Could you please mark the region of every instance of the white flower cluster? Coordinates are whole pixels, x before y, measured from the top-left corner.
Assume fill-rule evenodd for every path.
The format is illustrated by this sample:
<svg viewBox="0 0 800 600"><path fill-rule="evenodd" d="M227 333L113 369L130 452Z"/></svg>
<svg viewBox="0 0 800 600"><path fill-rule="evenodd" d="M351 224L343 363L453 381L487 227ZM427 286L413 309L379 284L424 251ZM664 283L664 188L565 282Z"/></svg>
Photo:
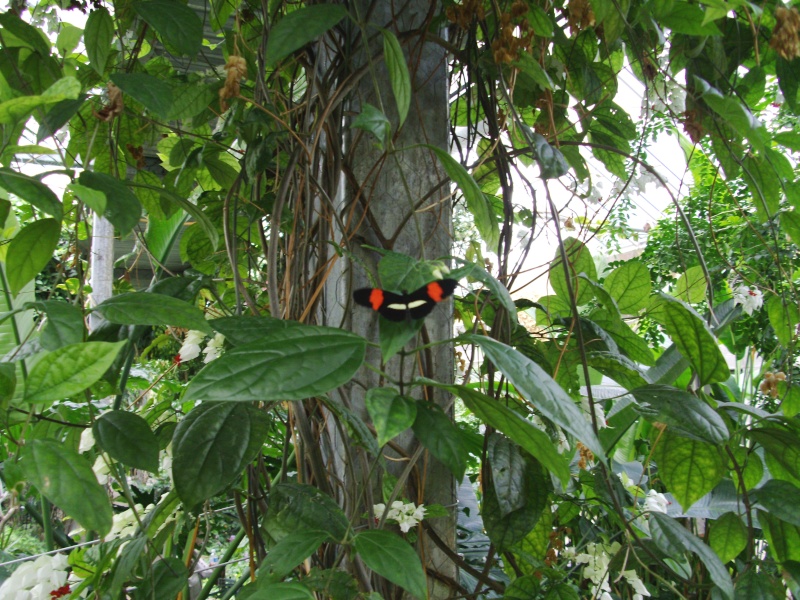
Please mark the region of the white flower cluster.
<svg viewBox="0 0 800 600"><path fill-rule="evenodd" d="M576 560L577 564L586 564L582 572L583 577L592 581L592 597L601 600L613 600L609 580L610 572L609 568L612 557L622 548L617 541L609 546L601 544L588 544L584 553L577 555ZM633 600L641 600L645 597L651 595L639 577L635 570L621 571L621 575L633 589Z"/></svg>
<svg viewBox="0 0 800 600"><path fill-rule="evenodd" d="M744 285L740 285L734 289L734 305L742 305L743 311L749 315L761 308L763 304L763 295L760 290Z"/></svg>
<svg viewBox="0 0 800 600"><path fill-rule="evenodd" d="M180 361L185 362L197 358L201 353L200 345L206 337L205 333L195 330L188 330L182 346L179 352ZM207 364L220 356L222 352L225 338L221 333L216 333L203 350L204 357L203 362Z"/></svg>
<svg viewBox="0 0 800 600"><path fill-rule="evenodd" d="M53 592L58 593L66 589L68 559L66 555L57 554L55 555L43 555L32 561L25 562L16 568L9 578L5 580L0 588L0 600L50 600L63 594L56 596Z"/></svg>
<svg viewBox="0 0 800 600"><path fill-rule="evenodd" d="M424 517L426 512L423 504L417 506L413 503L404 503L401 501L393 501L386 518L393 521L397 522L402 532L406 533L413 527L417 525ZM386 509L386 505L383 503L373 505L373 511L377 519L381 517Z"/></svg>
<svg viewBox="0 0 800 600"><path fill-rule="evenodd" d="M632 494L634 498L638 498L644 495L644 500L642 506L642 513L656 512L667 514L670 502L667 497L663 494L651 489L645 495L643 490L623 471L618 476L624 487Z"/></svg>
<svg viewBox="0 0 800 600"><path fill-rule="evenodd" d="M562 454L570 449L570 445L563 431L560 427L556 427L557 440L556 441L556 448L559 454ZM542 418L537 415L532 415L529 419L532 424L538 429L546 433L547 433L547 428Z"/></svg>

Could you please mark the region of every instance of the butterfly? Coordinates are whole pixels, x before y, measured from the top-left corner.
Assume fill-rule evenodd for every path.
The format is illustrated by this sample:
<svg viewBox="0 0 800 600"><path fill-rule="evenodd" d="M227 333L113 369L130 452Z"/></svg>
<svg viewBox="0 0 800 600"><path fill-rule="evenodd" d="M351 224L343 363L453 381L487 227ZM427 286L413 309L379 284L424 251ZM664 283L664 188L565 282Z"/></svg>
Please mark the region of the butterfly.
<svg viewBox="0 0 800 600"><path fill-rule="evenodd" d="M362 288L354 291L353 298L356 303L372 309L388 320L398 322L406 320L418 320L426 317L438 303L452 295L457 284L457 280L449 279L442 279L433 281L411 293L398 294L377 288Z"/></svg>

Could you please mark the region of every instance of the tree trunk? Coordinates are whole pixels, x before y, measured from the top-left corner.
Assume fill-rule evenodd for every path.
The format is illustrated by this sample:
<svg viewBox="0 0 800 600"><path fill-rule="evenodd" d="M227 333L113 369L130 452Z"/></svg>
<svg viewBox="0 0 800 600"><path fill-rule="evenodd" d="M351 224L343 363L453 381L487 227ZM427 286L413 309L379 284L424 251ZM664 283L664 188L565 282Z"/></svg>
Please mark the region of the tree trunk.
<svg viewBox="0 0 800 600"><path fill-rule="evenodd" d="M362 246L367 245L406 254L418 260L448 257L453 246L449 181L433 152L417 145L422 143L448 149L448 100L446 55L441 46L426 42L425 36L436 5L425 0L413 0L392 11L392 3L358 2L359 17L368 22L369 56L361 54L354 70L371 60L370 74L363 78L348 111L357 115L366 103L381 108L392 124L394 150L383 151L371 134L346 127L345 164L348 184L337 200L337 214L352 216L352 222L361 223L350 247L355 260L337 262L337 272L328 280L326 310L330 323L349 322L351 330L377 343L380 319L372 311L353 306L348 294L354 289L373 285L366 270L374 272L381 255ZM456 499L454 478L442 464L424 451L417 460L415 473L402 493L414 503L440 504L448 508L451 516L430 521L438 537L449 547L455 549ZM444 382L452 381L454 365L453 345L439 345L403 361L395 355L383 368L393 379L407 381L422 375ZM408 116L398 135L397 108L383 54L383 38L377 25L393 32L400 40L409 69L412 86L411 104ZM452 305L450 301L430 314L413 346L452 338ZM454 580L457 575L455 566L420 527L419 549L425 568ZM376 372L364 369L359 384L344 389L340 400L367 421L363 391L388 385ZM348 497L358 498L363 490L367 495L365 504L382 502L376 482L348 481ZM431 598L450 597L454 592L442 583L443 579L429 578ZM419 445L410 430L395 440L402 446L405 456L412 456ZM436 391L431 399L452 414L451 396ZM377 367L381 367L381 351L370 346L366 359ZM407 467L409 461L389 462L397 467L396 476ZM344 477L344 453L340 453L340 475ZM350 307L349 314L343 314L342 307Z"/></svg>

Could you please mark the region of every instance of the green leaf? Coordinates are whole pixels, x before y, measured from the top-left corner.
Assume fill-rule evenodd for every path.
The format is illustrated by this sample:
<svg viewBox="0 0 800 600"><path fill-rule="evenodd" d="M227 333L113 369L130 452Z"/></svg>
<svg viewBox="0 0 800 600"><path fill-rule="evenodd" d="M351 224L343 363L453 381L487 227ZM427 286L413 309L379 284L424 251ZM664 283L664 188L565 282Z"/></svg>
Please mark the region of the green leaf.
<svg viewBox="0 0 800 600"><path fill-rule="evenodd" d="M410 545L398 536L387 531L379 530L367 530L360 533L354 537L353 542L354 547L368 567L383 577L399 586L415 597L423 600L427 598L427 582L419 558Z"/></svg>
<svg viewBox="0 0 800 600"><path fill-rule="evenodd" d="M620 311L624 314L634 314L648 305L648 300L651 290L651 284L648 268L638 260L630 260L612 271L605 280L604 287L615 300Z"/></svg>
<svg viewBox="0 0 800 600"><path fill-rule="evenodd" d="M103 192L106 197L106 210L104 216L124 235L128 234L140 221L142 209L141 204L133 192L120 180L106 174L83 170L78 179L80 185Z"/></svg>
<svg viewBox="0 0 800 600"><path fill-rule="evenodd" d="M65 125L78 111L83 105L86 100L87 96L83 94L76 99L72 99L62 100L54 105L48 110L43 119L40 120L37 135L37 143L41 143L45 139L53 135ZM58 217L60 215L53 215Z"/></svg>
<svg viewBox="0 0 800 600"><path fill-rule="evenodd" d="M41 333L40 340L42 347L47 350L55 350L61 347L83 341L85 334L84 316L81 310L75 306L64 301L54 300L49 300L40 302L26 303L25 308L34 308L45 313L47 317L44 328Z"/></svg>
<svg viewBox="0 0 800 600"><path fill-rule="evenodd" d="M701 266L695 266L687 269L685 273L678 279L673 292L674 296L687 303L694 304L701 302L705 299L707 288L707 282Z"/></svg>
<svg viewBox="0 0 800 600"><path fill-rule="evenodd" d="M569 165L560 150L554 147L541 135L536 132L532 133L534 155L539 166L540 170L539 177L543 179L549 179L561 177L569 171Z"/></svg>
<svg viewBox="0 0 800 600"><path fill-rule="evenodd" d="M154 562L146 577L137 587L134 600L152 600L156 598L174 598L187 584L187 579L189 575L187 568L178 557L168 556Z"/></svg>
<svg viewBox="0 0 800 600"><path fill-rule="evenodd" d="M662 513L650 512L650 519L651 532L654 526L660 533L669 537L677 545L695 553L705 565L712 580L723 597L729 600L733 600L733 586L727 569L714 552L698 538L674 519Z"/></svg>
<svg viewBox="0 0 800 600"><path fill-rule="evenodd" d="M665 385L650 385L630 391L630 393L639 405L639 412L650 421L665 423L670 426L670 431L684 437L713 444L721 444L729 439L729 433L724 420L706 403L687 391Z"/></svg>
<svg viewBox="0 0 800 600"><path fill-rule="evenodd" d="M688 361L698 376L701 385L726 381L730 376L730 370L715 338L709 327L694 310L682 302L660 292L656 301L651 307L651 316L662 325L681 353Z"/></svg>
<svg viewBox="0 0 800 600"><path fill-rule="evenodd" d="M553 82L550 77L540 64L528 52L520 53L515 63L516 67L520 68L522 72L529 76L536 84L544 90L554 90ZM539 33L537 29L537 34Z"/></svg>
<svg viewBox="0 0 800 600"><path fill-rule="evenodd" d="M228 342L235 346L252 343L276 331L302 325L296 321L291 321L264 316L247 316L225 317L210 320L209 323L214 330L223 334Z"/></svg>
<svg viewBox="0 0 800 600"><path fill-rule="evenodd" d="M146 108L162 118L167 119L173 110L173 89L167 82L160 78L144 73L114 73L110 78L123 92L142 104ZM171 3L167 0L163 1Z"/></svg>
<svg viewBox="0 0 800 600"><path fill-rule="evenodd" d="M781 191L781 181L770 159L760 156L753 156L749 154L742 160L742 176L745 181L752 196L752 201L761 223L775 216L780 207Z"/></svg>
<svg viewBox="0 0 800 600"><path fill-rule="evenodd" d="M785 302L780 297L772 295L766 300L766 308L769 321L772 326L779 341L785 347L789 348L795 336L795 330L800 320L800 313L795 303L791 302Z"/></svg>
<svg viewBox="0 0 800 600"><path fill-rule="evenodd" d="M289 582L291 583L282 582L280 583L269 583L261 586L253 593L245 596L244 593L240 594L242 600L316 600L313 594L303 583ZM243 588L243 592L249 588Z"/></svg>
<svg viewBox="0 0 800 600"><path fill-rule="evenodd" d="M99 484L88 460L63 444L53 440L35 439L27 441L22 452L22 468L26 478L32 484L49 500L78 522L86 531L97 531L101 537L110 532L112 525L112 510L105 488Z"/></svg>
<svg viewBox="0 0 800 600"><path fill-rule="evenodd" d="M750 431L751 439L762 446L766 452L770 455L794 478L800 479L800 440L797 435L790 431L776 428L765 427Z"/></svg>
<svg viewBox="0 0 800 600"><path fill-rule="evenodd" d="M424 147L430 149L438 158L448 175L462 191L467 204L467 208L474 218L474 224L485 243L491 249L496 248L499 241L499 226L494 212L489 202L474 179L461 164L456 161L446 150L430 145L425 144Z"/></svg>
<svg viewBox="0 0 800 600"><path fill-rule="evenodd" d="M589 316L590 320L609 334L622 352L629 358L637 363L647 366L653 366L655 362L655 357L650 347L644 339L637 334L618 316L604 310L595 310Z"/></svg>
<svg viewBox="0 0 800 600"><path fill-rule="evenodd" d="M526 398L546 417L579 440L591 450L599 460L603 460L604 451L591 426L573 400L541 367L516 350L491 338L474 335L466 335L461 338L480 346L488 359L492 361L499 370L506 375L518 392Z"/></svg>
<svg viewBox="0 0 800 600"><path fill-rule="evenodd" d="M494 478L485 490L481 511L487 534L494 544L502 551L506 551L525 540L542 516L543 511L548 505L547 498L551 488L545 474L536 460L526 455L521 455L522 471L515 473L523 490L521 497L522 505L507 514L503 515L498 500L501 492L495 489Z"/></svg>
<svg viewBox="0 0 800 600"><path fill-rule="evenodd" d="M267 556L259 569L259 578L262 571L269 573L276 578L282 578L289 574L296 567L315 552L321 544L330 538L329 533L325 531L309 530L301 530L290 533L269 550Z"/></svg>
<svg viewBox="0 0 800 600"><path fill-rule="evenodd" d="M22 20L14 11L10 10L0 14L0 25L4 30L4 35L12 34L18 45L32 50L42 57L46 57L50 55L50 44L43 31ZM10 46L8 38L3 42L6 47Z"/></svg>
<svg viewBox="0 0 800 600"><path fill-rule="evenodd" d="M659 476L684 510L688 510L693 504L716 486L722 479L726 472L725 463L716 446L703 442L678 436L666 431L661 436L653 451L653 458L657 465Z"/></svg>
<svg viewBox="0 0 800 600"><path fill-rule="evenodd" d="M188 6L174 0L152 0L133 4L134 9L161 37L165 44L185 55L194 56L200 51L203 39L203 24L196 12Z"/></svg>
<svg viewBox="0 0 800 600"><path fill-rule="evenodd" d="M0 124L15 124L27 118L36 108L58 103L64 100L74 100L81 94L81 83L74 77L64 77L54 83L40 95L20 96L0 103Z"/></svg>
<svg viewBox="0 0 800 600"><path fill-rule="evenodd" d="M428 450L451 471L458 482L463 479L467 464L467 451L464 445L461 434L452 421L437 405L426 402L418 402L416 418L413 424L414 433L422 445Z"/></svg>
<svg viewBox="0 0 800 600"><path fill-rule="evenodd" d="M361 111L352 121L351 127L363 130L373 134L378 139L381 148L386 148L391 135L391 125L387 117L377 108L365 102L361 107Z"/></svg>
<svg viewBox="0 0 800 600"><path fill-rule="evenodd" d="M0 406L4 410L13 397L16 387L16 366L12 363L0 362Z"/></svg>
<svg viewBox="0 0 800 600"><path fill-rule="evenodd" d="M684 1L676 1L672 3L662 3L671 7L668 12L657 15L660 24L670 29L675 33L697 36L712 35L721 35L720 31L714 23L705 21L705 12L700 6L689 4Z"/></svg>
<svg viewBox="0 0 800 600"><path fill-rule="evenodd" d="M84 35L84 41L90 66L101 76L103 76L112 47L114 28L113 20L107 9L102 6L91 11L87 20Z"/></svg>
<svg viewBox="0 0 800 600"><path fill-rule="evenodd" d="M105 213L107 206L106 196L104 192L75 183L71 183L67 185L66 189L73 192L84 204L97 214L102 215Z"/></svg>
<svg viewBox="0 0 800 600"><path fill-rule="evenodd" d="M796 246L800 246L800 212L796 210L782 212L780 216L780 227L783 232L789 235L792 241Z"/></svg>
<svg viewBox="0 0 800 600"><path fill-rule="evenodd" d="M768 513L758 510L757 515L765 538L767 542L769 552L778 562L782 563L788 561L796 561L800 560L800 529L779 519Z"/></svg>
<svg viewBox="0 0 800 600"><path fill-rule="evenodd" d="M265 529L274 540L279 541L296 531L320 530L328 532L336 542L344 540L350 527L347 517L335 501L315 487L303 484L285 483L273 487L270 494L270 501L264 524Z"/></svg>
<svg viewBox="0 0 800 600"><path fill-rule="evenodd" d="M177 83L173 82L171 86L171 91L172 103L168 117L169 120L188 119L195 117L208 107L214 99L216 95L214 86L203 84L199 82L183 83Z"/></svg>
<svg viewBox="0 0 800 600"><path fill-rule="evenodd" d="M86 342L67 346L46 354L31 370L26 383L24 401L31 404L41 404L69 398L83 391L99 380L112 364L126 342L122 341L117 343L101 342Z"/></svg>
<svg viewBox="0 0 800 600"><path fill-rule="evenodd" d="M723 563L727 563L737 557L746 547L748 536L747 529L740 516L732 512L727 512L712 523L709 536L709 545L719 557Z"/></svg>
<svg viewBox="0 0 800 600"><path fill-rule="evenodd" d="M297 400L325 393L349 381L363 363L367 344L360 336L334 328L299 325L268 333L257 342L235 347L205 367L189 384L183 399L243 401Z"/></svg>
<svg viewBox="0 0 800 600"><path fill-rule="evenodd" d="M400 44L394 34L390 31L382 29L384 52L384 57L387 67L393 92L397 106L399 119L398 128L402 126L406 119L409 110L412 90L410 76Z"/></svg>
<svg viewBox="0 0 800 600"><path fill-rule="evenodd" d="M9 289L12 295L17 295L48 263L52 259L59 240L60 232L60 222L54 219L47 218L31 222L22 229L11 241L8 247L6 257L6 270Z"/></svg>
<svg viewBox="0 0 800 600"><path fill-rule="evenodd" d="M145 236L145 240L148 250L159 264L165 263L175 243L179 238L182 232L188 216L182 211L177 211L169 218L158 219L150 218Z"/></svg>
<svg viewBox="0 0 800 600"><path fill-rule="evenodd" d="M207 402L197 406L178 424L173 437L173 458L172 473L176 491L187 507L193 507L223 491L240 476L245 467L258 455L271 426L271 417L251 404Z"/></svg>
<svg viewBox="0 0 800 600"><path fill-rule="evenodd" d="M507 438L494 432L489 437L487 447L487 454L488 462L491 467L491 473L494 486L495 499L499 508L499 516L503 517L516 510L523 507L526 503L524 479L526 466L524 458L517 445Z"/></svg>
<svg viewBox="0 0 800 600"><path fill-rule="evenodd" d="M156 438L146 420L137 414L121 410L114 410L104 414L97 419L93 425L94 436L99 446L114 459L130 467L157 473L159 468L159 446Z"/></svg>
<svg viewBox="0 0 800 600"><path fill-rule="evenodd" d="M557 452L555 445L549 436L518 414L500 402L466 386L449 386L448 388L456 395L461 398L467 408L486 424L493 427L504 434L540 461L545 468L566 484L570 476L568 461Z"/></svg>
<svg viewBox="0 0 800 600"><path fill-rule="evenodd" d="M63 214L63 205L56 195L48 186L33 178L6 168L0 168L0 187L37 208L61 221Z"/></svg>
<svg viewBox="0 0 800 600"><path fill-rule="evenodd" d="M589 280L595 281L597 277L595 264L588 247L575 238L568 238L563 241L570 274L571 287L578 306L585 305L595 296L591 286L586 280L579 279L578 274L585 273ZM560 250L556 250L555 256L549 267L549 281L556 295L569 302L570 296Z"/></svg>
<svg viewBox="0 0 800 600"><path fill-rule="evenodd" d="M764 570L747 569L739 575L736 581L735 594L735 600L782 600L787 597L787 586L781 581ZM784 575L787 572L785 564L788 561L784 561L781 565Z"/></svg>
<svg viewBox="0 0 800 600"><path fill-rule="evenodd" d="M193 305L173 297L155 293L143 292L129 292L114 296L104 301L93 309L110 322L125 325L167 325L211 333L212 329L200 309Z"/></svg>
<svg viewBox="0 0 800 600"><path fill-rule="evenodd" d="M772 515L781 520L796 526L800 527L800 515L797 510L797 498L800 498L800 488L789 482L777 479L770 479L753 494L756 498L757 502Z"/></svg>
<svg viewBox="0 0 800 600"><path fill-rule="evenodd" d="M623 387L629 390L647 385L648 382L637 364L615 352L605 351L594 351L587 354L589 366L610 378Z"/></svg>
<svg viewBox="0 0 800 600"><path fill-rule="evenodd" d="M319 4L300 8L286 15L272 27L268 40L266 52L266 63L268 67L274 67L278 62L324 33L339 23L348 13L342 5L328 4Z"/></svg>
<svg viewBox="0 0 800 600"><path fill-rule="evenodd" d="M367 392L365 400L366 407L376 429L379 447L383 445L413 425L417 412L416 400L402 396L395 390L391 388L373 388Z"/></svg>

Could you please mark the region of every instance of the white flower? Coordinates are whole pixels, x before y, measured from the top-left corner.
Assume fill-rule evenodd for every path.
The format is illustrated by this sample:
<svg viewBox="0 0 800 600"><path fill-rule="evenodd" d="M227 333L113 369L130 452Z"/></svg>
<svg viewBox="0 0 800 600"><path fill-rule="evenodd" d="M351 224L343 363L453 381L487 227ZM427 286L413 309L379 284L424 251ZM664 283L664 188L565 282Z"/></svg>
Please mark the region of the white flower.
<svg viewBox="0 0 800 600"><path fill-rule="evenodd" d="M110 470L106 460L102 454L98 455L92 468L101 486L107 483Z"/></svg>
<svg viewBox="0 0 800 600"><path fill-rule="evenodd" d="M558 453L561 454L570 450L570 445L563 431L559 428L557 431L557 435L556 448Z"/></svg>
<svg viewBox="0 0 800 600"><path fill-rule="evenodd" d="M205 334L199 331L193 330L187 331L187 333L182 346L179 352L181 362L188 361L198 357L201 353L200 344L205 337Z"/></svg>
<svg viewBox="0 0 800 600"><path fill-rule="evenodd" d="M68 558L61 554L40 556L35 560L22 563L0 587L0 600L20 600L24 599L37 600L52 600L53 597L50 592L54 591L66 584L67 576Z"/></svg>
<svg viewBox="0 0 800 600"><path fill-rule="evenodd" d="M651 595L638 575L635 570L629 570L627 571L622 571L621 574L632 588L634 591L634 597L638 596L640 599L644 596L649 596Z"/></svg>
<svg viewBox="0 0 800 600"><path fill-rule="evenodd" d="M91 428L86 428L82 433L80 439L78 453L83 453L89 450L94 447L95 441L93 436L93 432Z"/></svg>
<svg viewBox="0 0 800 600"><path fill-rule="evenodd" d="M216 333L212 339L208 343L206 347L203 351L204 356L203 362L206 364L218 358L222 352L225 339L224 335L220 333Z"/></svg>
<svg viewBox="0 0 800 600"><path fill-rule="evenodd" d="M644 512L650 512L667 513L667 508L670 503L666 496L651 489L648 492L644 502Z"/></svg>
<svg viewBox="0 0 800 600"><path fill-rule="evenodd" d="M595 400L594 405L594 412L598 428L601 429L607 427L606 418L601 402ZM591 424L590 405L588 398L582 396L581 403L586 418Z"/></svg>
<svg viewBox="0 0 800 600"><path fill-rule="evenodd" d="M758 310L763 306L763 295L760 290L751 288L745 285L740 285L734 291L734 305L737 305L741 304L745 313L752 315L753 311Z"/></svg>
<svg viewBox="0 0 800 600"><path fill-rule="evenodd" d="M390 509L387 514L386 518L397 522L402 532L406 533L424 518L426 509L422 503L418 507L413 503L404 503L401 501L394 501ZM373 505L373 512L378 519L384 512L386 508L385 504L380 503Z"/></svg>

